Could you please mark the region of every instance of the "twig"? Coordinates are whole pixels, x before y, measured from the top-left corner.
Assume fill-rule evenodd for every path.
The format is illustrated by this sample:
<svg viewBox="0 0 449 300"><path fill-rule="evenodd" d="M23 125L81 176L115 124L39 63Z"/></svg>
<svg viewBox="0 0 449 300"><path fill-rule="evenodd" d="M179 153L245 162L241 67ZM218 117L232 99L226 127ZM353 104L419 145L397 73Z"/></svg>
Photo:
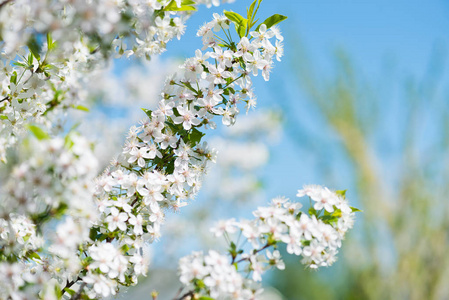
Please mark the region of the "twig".
<svg viewBox="0 0 449 300"><path fill-rule="evenodd" d="M76 280L69 282L68 280L66 286L61 290L63 291L67 288L69 288L74 285L77 281L81 280L81 277L78 276Z"/></svg>
<svg viewBox="0 0 449 300"><path fill-rule="evenodd" d="M0 9L7 4L13 1L14 0L5 0L4 2L0 3Z"/></svg>
<svg viewBox="0 0 449 300"><path fill-rule="evenodd" d="M262 251L271 246L273 245L269 243L267 243L267 244L258 250L253 252L253 254L256 254ZM248 257L244 258L243 258L237 261L236 263L239 263L246 260L250 260L249 259Z"/></svg>
<svg viewBox="0 0 449 300"><path fill-rule="evenodd" d="M194 295L194 291L190 291L181 296L178 300L182 300L189 296L193 296Z"/></svg>
<svg viewBox="0 0 449 300"><path fill-rule="evenodd" d="M183 287L180 287L177 292L174 298L172 299L174 300L178 299L178 298L181 293L183 289Z"/></svg>
<svg viewBox="0 0 449 300"><path fill-rule="evenodd" d="M72 300L76 300L80 299L82 292L87 283L85 282L83 282L80 287L76 294L72 297Z"/></svg>

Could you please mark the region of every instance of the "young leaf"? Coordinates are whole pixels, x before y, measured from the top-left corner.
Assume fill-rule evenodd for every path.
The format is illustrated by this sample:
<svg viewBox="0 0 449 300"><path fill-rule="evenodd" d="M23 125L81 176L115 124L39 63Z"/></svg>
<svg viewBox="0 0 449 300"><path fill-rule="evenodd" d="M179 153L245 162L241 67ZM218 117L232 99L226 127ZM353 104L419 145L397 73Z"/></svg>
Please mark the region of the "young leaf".
<svg viewBox="0 0 449 300"><path fill-rule="evenodd" d="M11 75L10 81L14 83L15 84L17 84L17 73L18 72L14 71L12 77Z"/></svg>
<svg viewBox="0 0 449 300"><path fill-rule="evenodd" d="M245 33L248 21L248 20L239 14L231 11L224 11L225 16L231 21L235 24L236 32L240 35L238 36L243 37Z"/></svg>
<svg viewBox="0 0 449 300"><path fill-rule="evenodd" d="M348 190L337 190L339 191L335 191L335 193L343 198L345 198L346 192Z"/></svg>
<svg viewBox="0 0 449 300"><path fill-rule="evenodd" d="M89 109L87 107L80 105L76 105L78 106L73 105L72 108L73 108L87 112L89 112Z"/></svg>
<svg viewBox="0 0 449 300"><path fill-rule="evenodd" d="M246 23L247 18L246 20L244 17L239 14L235 12L229 11L224 11L225 16L231 21L236 24L239 25Z"/></svg>
<svg viewBox="0 0 449 300"><path fill-rule="evenodd" d="M204 133L199 131L198 129L194 128L193 128L191 132L188 134L188 138L192 145L195 145L199 143L204 135L205 135Z"/></svg>
<svg viewBox="0 0 449 300"><path fill-rule="evenodd" d="M353 213L354 212L363 212L363 211L354 207L350 207Z"/></svg>
<svg viewBox="0 0 449 300"><path fill-rule="evenodd" d="M261 24L265 24L267 28L267 29L287 19L287 17L282 15L276 14L275 14L268 18L256 28L256 32L259 29Z"/></svg>
<svg viewBox="0 0 449 300"><path fill-rule="evenodd" d="M71 297L72 295L72 297L76 295L76 292L74 290L67 288L65 288L64 291L67 292Z"/></svg>
<svg viewBox="0 0 449 300"><path fill-rule="evenodd" d="M40 56L41 46L37 41L35 36L33 36L28 40L27 45L30 51L33 55L38 61L40 60Z"/></svg>
<svg viewBox="0 0 449 300"><path fill-rule="evenodd" d="M41 259L39 255L37 254L39 253L37 253L33 251L33 252L27 254L27 257L31 259L35 259L39 260Z"/></svg>
<svg viewBox="0 0 449 300"><path fill-rule="evenodd" d="M152 111L144 108L141 108L150 119L151 117L151 115Z"/></svg>
<svg viewBox="0 0 449 300"><path fill-rule="evenodd" d="M255 5L257 4L255 3L259 0L254 0L253 3L252 3L247 11L247 19L250 20L251 20L251 18L253 14Z"/></svg>
<svg viewBox="0 0 449 300"><path fill-rule="evenodd" d="M40 140L47 139L49 139L50 138L48 134L45 131L38 127L34 125L28 125L28 129L32 132L35 137Z"/></svg>
<svg viewBox="0 0 449 300"><path fill-rule="evenodd" d="M175 0L172 0L164 9L164 11L195 11L197 10L196 7L195 7L191 5L195 3L190 3L193 1L184 1L181 3L181 7L178 7ZM187 4L188 3L190 4Z"/></svg>
<svg viewBox="0 0 449 300"><path fill-rule="evenodd" d="M49 33L48 31L47 36L47 45L48 51L50 51L56 48L57 44L56 41L53 41L50 31Z"/></svg>

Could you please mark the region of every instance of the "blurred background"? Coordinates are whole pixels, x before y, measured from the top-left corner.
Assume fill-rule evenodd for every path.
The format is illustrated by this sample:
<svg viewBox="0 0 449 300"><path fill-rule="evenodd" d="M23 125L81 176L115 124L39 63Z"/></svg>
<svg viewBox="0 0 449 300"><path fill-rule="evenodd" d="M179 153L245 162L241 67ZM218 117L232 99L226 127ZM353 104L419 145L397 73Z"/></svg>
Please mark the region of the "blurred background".
<svg viewBox="0 0 449 300"><path fill-rule="evenodd" d="M207 229L218 219L251 217L251 211L267 203L273 197L281 195L294 199L297 190L305 184L320 184L336 190L347 189L347 197L352 205L362 209L340 252L338 261L330 268L314 271L305 269L296 257L285 256L287 270L268 273L264 282L267 292L264 299L449 299L449 199L449 79L448 73L449 19L449 2L441 0L416 1L264 0L259 13L261 21L275 12L290 17L280 25L284 35L285 57L274 68L269 82L265 83L261 77L256 80L257 108L238 120L235 128L221 128L209 136L208 142L219 149L219 157L197 199L179 213L168 215L163 238L151 246L152 257L148 277L142 279L139 286L122 295L122 299L151 299L150 293L154 288L161 292L159 299L173 299L179 286L176 275L177 260L193 250L220 249L222 245L213 239ZM216 12L221 13L223 9L244 12L251 0L238 0L234 3L210 9L203 7L187 22L188 28L181 40L168 45L166 54L146 64L125 60L116 62L107 74L100 74L91 90L93 112L80 128L102 143L96 150L106 165L111 155L111 149L119 150L128 127L145 117L140 107L153 108L165 77L176 70L178 64L202 47L201 40L195 36L197 29ZM81 112L73 118L86 118ZM91 126L100 129L93 134Z"/></svg>

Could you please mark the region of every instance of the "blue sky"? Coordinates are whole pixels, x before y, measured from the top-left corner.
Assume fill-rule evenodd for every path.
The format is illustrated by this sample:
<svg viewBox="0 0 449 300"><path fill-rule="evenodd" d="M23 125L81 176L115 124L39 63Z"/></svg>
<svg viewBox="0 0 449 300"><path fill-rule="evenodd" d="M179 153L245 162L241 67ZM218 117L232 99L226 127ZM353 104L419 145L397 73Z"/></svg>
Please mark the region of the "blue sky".
<svg viewBox="0 0 449 300"><path fill-rule="evenodd" d="M305 123L306 129L326 135L331 139L336 139L331 132L320 129L321 124L312 107L308 107L304 101L295 81L292 77L291 65L295 57L292 37L298 37L307 50L312 63L321 73L331 75L333 71L332 55L337 48L343 49L348 53L360 72L369 79L378 80L390 72L389 66L394 65L395 76L391 76L391 80L402 80L407 77L422 78L426 72L431 55L437 51L445 54L449 45L449 2L440 0L428 1L396 1L378 0L374 1L324 0L263 0L258 16L263 20L275 12L290 17L280 25L285 37L285 56L282 62L276 64L271 77L276 79L266 83L261 80L256 80L255 84L258 97L258 107L278 107L277 101L282 101L275 89L284 88L283 95L298 99L298 109L304 112L297 117L310 120ZM281 194L293 197L296 190L306 183L326 183L324 178L313 170L328 160L341 158L341 153L336 153L334 157L320 158L297 147L286 135L280 144L274 148L271 162L265 171L268 184L269 197ZM195 49L201 47L201 40L194 36L200 25L211 19L213 11L221 13L223 9L232 10L243 14L251 0L238 0L234 3L210 9L203 7L188 21L188 29L181 41L169 44L167 54L182 57L191 57ZM341 169L341 184L350 183L350 170ZM396 107L399 119L402 117L400 109ZM349 186L333 186L333 188L352 188Z"/></svg>
<svg viewBox="0 0 449 300"><path fill-rule="evenodd" d="M386 73L395 72L391 80L401 80L409 76L420 78L426 73L431 56L438 48L441 53L446 53L449 45L449 1L427 0L429 1L377 0L368 1L360 0L263 0L259 14L261 20L275 13L286 15L289 19L280 24L285 37L284 43L286 55L281 62L276 64L272 74L272 80L265 82L260 78L255 81L256 94L258 95L258 108L279 107L279 101L284 101L284 97L289 97L298 103L298 118L304 118L304 131L322 135L321 138L330 140L329 145L338 144L338 137L327 128L323 128L323 122L317 114L316 109L308 105L297 86L296 79L292 77L292 63L295 57L293 37L300 37L300 41L307 49L313 66L331 78L333 71L333 53L339 47L348 53L360 72L370 79L376 80L380 78L386 80L390 78L382 78ZM314 183L328 185L327 178L316 170L329 162L337 166L341 165L338 182L332 182L330 188L341 189L348 189L348 196L354 198L354 193L351 186L354 179L348 166L343 162L344 154L336 146L329 157L319 157L317 152L309 151L311 147L298 147L286 133L281 142L273 147L271 161L263 172L267 185L267 193L270 198L279 195L283 195L293 198L297 190L304 184ZM162 55L162 59L172 57L186 58L194 55L195 50L202 47L201 39L195 36L197 29L204 23L211 20L213 12L221 13L223 9L236 11L243 14L252 1L248 0L238 0L234 3L210 9L203 7L187 22L188 30L180 41L169 42L166 54ZM400 106L391 114L395 117L393 126L397 125L402 117ZM390 70L384 66L396 66ZM443 68L448 67L445 62Z"/></svg>

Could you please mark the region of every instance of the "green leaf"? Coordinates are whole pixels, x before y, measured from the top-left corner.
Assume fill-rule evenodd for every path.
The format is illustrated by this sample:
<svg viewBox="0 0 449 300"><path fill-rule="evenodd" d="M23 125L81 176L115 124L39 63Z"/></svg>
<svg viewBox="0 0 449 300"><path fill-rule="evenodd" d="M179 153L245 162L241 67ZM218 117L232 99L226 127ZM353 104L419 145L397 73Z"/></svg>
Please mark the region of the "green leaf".
<svg viewBox="0 0 449 300"><path fill-rule="evenodd" d="M18 62L14 62L13 65L18 66L25 68L28 68L26 67L28 66L23 63Z"/></svg>
<svg viewBox="0 0 449 300"><path fill-rule="evenodd" d="M246 24L243 26L236 26L239 28L236 28L237 32L239 35L239 37L241 37L245 36L246 28L247 28Z"/></svg>
<svg viewBox="0 0 449 300"><path fill-rule="evenodd" d="M141 108L149 118L152 118L151 113L152 115L152 111L144 108Z"/></svg>
<svg viewBox="0 0 449 300"><path fill-rule="evenodd" d="M53 41L50 31L49 33L48 31L47 36L47 45L48 51L50 51L56 48L57 46L57 42L55 41Z"/></svg>
<svg viewBox="0 0 449 300"><path fill-rule="evenodd" d="M231 21L236 24L240 25L244 23L246 23L247 19L244 18L244 17L237 13L232 11L224 11L225 16Z"/></svg>
<svg viewBox="0 0 449 300"><path fill-rule="evenodd" d="M317 211L312 207L310 207L308 211L309 215L315 215L316 216L317 215Z"/></svg>
<svg viewBox="0 0 449 300"><path fill-rule="evenodd" d="M34 125L28 125L28 129L32 132L35 137L40 140L48 139L50 138L48 134L45 131L38 127Z"/></svg>
<svg viewBox="0 0 449 300"><path fill-rule="evenodd" d="M204 296L202 296L198 299L201 300L215 300L215 299L210 297Z"/></svg>
<svg viewBox="0 0 449 300"><path fill-rule="evenodd" d="M240 37L243 37L245 34L246 29L248 21L248 20L239 14L231 11L224 11L225 16L231 21L235 24L236 32L238 33Z"/></svg>
<svg viewBox="0 0 449 300"><path fill-rule="evenodd" d="M17 73L18 72L14 71L12 77L11 75L10 81L14 83L15 84L17 84Z"/></svg>
<svg viewBox="0 0 449 300"><path fill-rule="evenodd" d="M3 120L7 120L8 118L8 117L4 115L0 115L0 119Z"/></svg>
<svg viewBox="0 0 449 300"><path fill-rule="evenodd" d="M72 105L72 109L73 108L87 112L89 112L89 109L87 107L80 105L74 106L76 105Z"/></svg>
<svg viewBox="0 0 449 300"><path fill-rule="evenodd" d="M39 61L40 59L41 46L37 41L35 36L33 36L28 40L27 45L30 51L37 60Z"/></svg>
<svg viewBox="0 0 449 300"><path fill-rule="evenodd" d="M353 213L354 212L363 212L363 211L359 209L354 207L350 207Z"/></svg>
<svg viewBox="0 0 449 300"><path fill-rule="evenodd" d="M129 251L130 247L129 246L125 244L125 246L124 244L121 248L124 253L127 253Z"/></svg>
<svg viewBox="0 0 449 300"><path fill-rule="evenodd" d="M58 285L60 284L55 284L55 294L58 298L62 297L63 293L62 294L61 287Z"/></svg>
<svg viewBox="0 0 449 300"><path fill-rule="evenodd" d="M178 7L175 0L173 0L162 10L167 11L195 11L198 9L194 6L193 5L195 2L188 0L190 1L184 1L181 3L181 7Z"/></svg>
<svg viewBox="0 0 449 300"><path fill-rule="evenodd" d="M192 145L195 145L199 143L204 135L205 135L204 133L199 131L199 130L195 128L194 127L188 135L188 138Z"/></svg>
<svg viewBox="0 0 449 300"><path fill-rule="evenodd" d="M338 190L334 192L337 194L337 195L343 197L341 198L346 198L346 191L348 190Z"/></svg>
<svg viewBox="0 0 449 300"><path fill-rule="evenodd" d="M260 5L262 1L263 0L253 0L255 1L251 4L249 9L247 9L247 20L248 18L247 27L247 33L246 37L249 33L251 28L256 24L258 20L254 21L255 18ZM256 6L257 3L257 8Z"/></svg>
<svg viewBox="0 0 449 300"><path fill-rule="evenodd" d="M251 20L252 14L253 16L254 8L258 0L254 0L253 3L252 3L247 11L247 19L250 20Z"/></svg>
<svg viewBox="0 0 449 300"><path fill-rule="evenodd" d="M167 174L173 174L174 170L174 164L175 160L172 160L166 164L166 169L165 169Z"/></svg>
<svg viewBox="0 0 449 300"><path fill-rule="evenodd" d="M89 238L94 241L98 238L97 237L99 232L99 229L95 227L93 227L90 229Z"/></svg>
<svg viewBox="0 0 449 300"><path fill-rule="evenodd" d="M66 288L63 290L69 294L69 295L73 297L76 293L74 290L67 288Z"/></svg>
<svg viewBox="0 0 449 300"><path fill-rule="evenodd" d="M287 17L282 15L276 14L275 14L268 18L263 22L256 28L256 32L259 29L262 24L265 24L267 28L267 29L287 19Z"/></svg>
<svg viewBox="0 0 449 300"><path fill-rule="evenodd" d="M32 259L36 259L40 260L41 259L39 255L35 252L32 252L27 254L28 258Z"/></svg>

